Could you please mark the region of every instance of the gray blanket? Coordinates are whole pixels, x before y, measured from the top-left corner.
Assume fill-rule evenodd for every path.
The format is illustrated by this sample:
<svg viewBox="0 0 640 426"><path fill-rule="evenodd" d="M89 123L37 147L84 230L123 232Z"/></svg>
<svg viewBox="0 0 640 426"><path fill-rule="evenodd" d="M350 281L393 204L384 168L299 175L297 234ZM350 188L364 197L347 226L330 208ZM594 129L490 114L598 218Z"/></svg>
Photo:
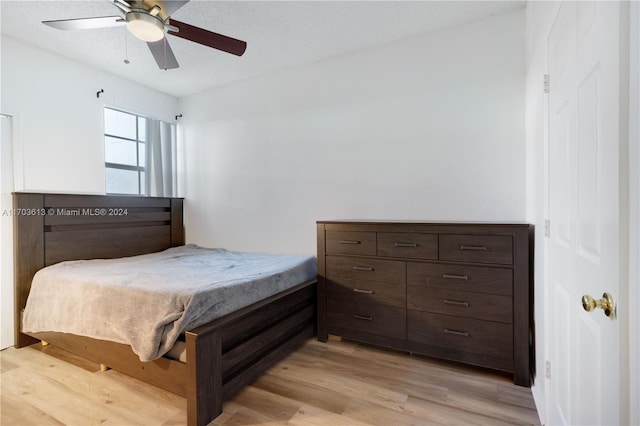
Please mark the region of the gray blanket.
<svg viewBox="0 0 640 426"><path fill-rule="evenodd" d="M316 278L316 259L312 256L286 256L232 252L222 249L206 249L191 244L152 254L109 260L89 260L64 262L44 268L35 274L23 318L23 332L53 331L69 333L128 344L142 361L154 360L170 350L181 333L306 281Z"/></svg>

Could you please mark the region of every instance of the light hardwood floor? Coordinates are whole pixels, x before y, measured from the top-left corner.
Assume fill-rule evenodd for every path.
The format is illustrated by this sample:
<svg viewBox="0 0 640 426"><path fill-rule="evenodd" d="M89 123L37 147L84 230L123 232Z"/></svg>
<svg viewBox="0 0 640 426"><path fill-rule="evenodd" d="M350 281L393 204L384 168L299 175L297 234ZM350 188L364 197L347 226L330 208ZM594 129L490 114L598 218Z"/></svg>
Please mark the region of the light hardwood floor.
<svg viewBox="0 0 640 426"><path fill-rule="evenodd" d="M224 412L212 424L217 425L473 425L540 425L529 389L513 385L509 377L482 370L362 345L346 341L331 340L326 344L310 339L303 347L278 364L224 405ZM0 377L1 383L0 422L1 426L18 425L180 425L186 422L186 400L111 370L101 373L99 367L51 346L43 348L35 345L18 350L12 348L0 352Z"/></svg>

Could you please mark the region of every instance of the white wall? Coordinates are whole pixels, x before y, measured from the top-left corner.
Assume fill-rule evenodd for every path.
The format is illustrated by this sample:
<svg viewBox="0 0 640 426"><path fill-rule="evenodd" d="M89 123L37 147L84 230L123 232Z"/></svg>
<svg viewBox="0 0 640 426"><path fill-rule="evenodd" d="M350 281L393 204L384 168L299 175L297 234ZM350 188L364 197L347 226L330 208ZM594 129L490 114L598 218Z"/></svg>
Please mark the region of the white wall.
<svg viewBox="0 0 640 426"><path fill-rule="evenodd" d="M187 240L201 245L270 252L315 253L315 220L350 218L493 221L521 221L525 219L524 70L524 11L518 10L459 27L312 64L180 99L181 129L186 175L181 189L186 197Z"/></svg>
<svg viewBox="0 0 640 426"><path fill-rule="evenodd" d="M177 113L178 102L176 98L42 50L3 36L1 42L2 53L1 102L2 112L15 116L14 148L22 158L21 163L16 165L16 190L105 193L103 123L103 108L105 104L172 121ZM104 88L104 93L98 98L95 92Z"/></svg>
<svg viewBox="0 0 640 426"><path fill-rule="evenodd" d="M7 200L6 194L12 191L32 191L105 193L103 118L103 108L105 104L171 121L177 113L178 102L176 98L94 69L62 57L3 36L0 40L2 50L0 113L11 115L13 124L12 147L3 147L1 164L5 172L6 152L13 149L14 186L2 179L3 209ZM11 234L11 216L0 216L2 233L1 287L2 301L0 305L1 339L2 347L13 344L13 332L8 336L6 330L12 330L13 307L12 302L11 245L7 243ZM104 88L104 94L98 99L95 92Z"/></svg>

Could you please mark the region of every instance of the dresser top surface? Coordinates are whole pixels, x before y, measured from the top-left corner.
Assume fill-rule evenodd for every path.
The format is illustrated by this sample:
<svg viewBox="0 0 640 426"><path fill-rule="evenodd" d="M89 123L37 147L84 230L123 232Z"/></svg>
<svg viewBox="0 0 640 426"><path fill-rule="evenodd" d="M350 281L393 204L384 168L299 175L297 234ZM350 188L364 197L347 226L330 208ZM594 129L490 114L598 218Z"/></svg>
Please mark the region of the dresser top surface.
<svg viewBox="0 0 640 426"><path fill-rule="evenodd" d="M513 222L469 221L436 221L408 220L385 220L363 219L342 219L340 220L318 220L316 224L341 224L364 225L426 225L449 226L503 226L532 227L533 225L523 222Z"/></svg>

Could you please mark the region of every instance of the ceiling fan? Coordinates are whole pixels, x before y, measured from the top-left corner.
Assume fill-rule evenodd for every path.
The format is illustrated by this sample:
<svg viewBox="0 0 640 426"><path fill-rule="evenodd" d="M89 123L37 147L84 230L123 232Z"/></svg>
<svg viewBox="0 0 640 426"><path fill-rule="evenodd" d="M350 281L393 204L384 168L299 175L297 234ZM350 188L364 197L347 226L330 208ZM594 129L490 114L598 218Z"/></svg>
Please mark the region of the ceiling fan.
<svg viewBox="0 0 640 426"><path fill-rule="evenodd" d="M240 56L245 52L247 44L243 41L196 27L173 19L169 19L172 14L190 1L187 0L112 0L113 4L120 10L122 16L109 16L45 21L41 22L53 28L64 30L71 30L92 29L109 27L124 26L136 37L146 42L159 67L166 70L180 67L166 38L168 34L188 40L219 50Z"/></svg>

